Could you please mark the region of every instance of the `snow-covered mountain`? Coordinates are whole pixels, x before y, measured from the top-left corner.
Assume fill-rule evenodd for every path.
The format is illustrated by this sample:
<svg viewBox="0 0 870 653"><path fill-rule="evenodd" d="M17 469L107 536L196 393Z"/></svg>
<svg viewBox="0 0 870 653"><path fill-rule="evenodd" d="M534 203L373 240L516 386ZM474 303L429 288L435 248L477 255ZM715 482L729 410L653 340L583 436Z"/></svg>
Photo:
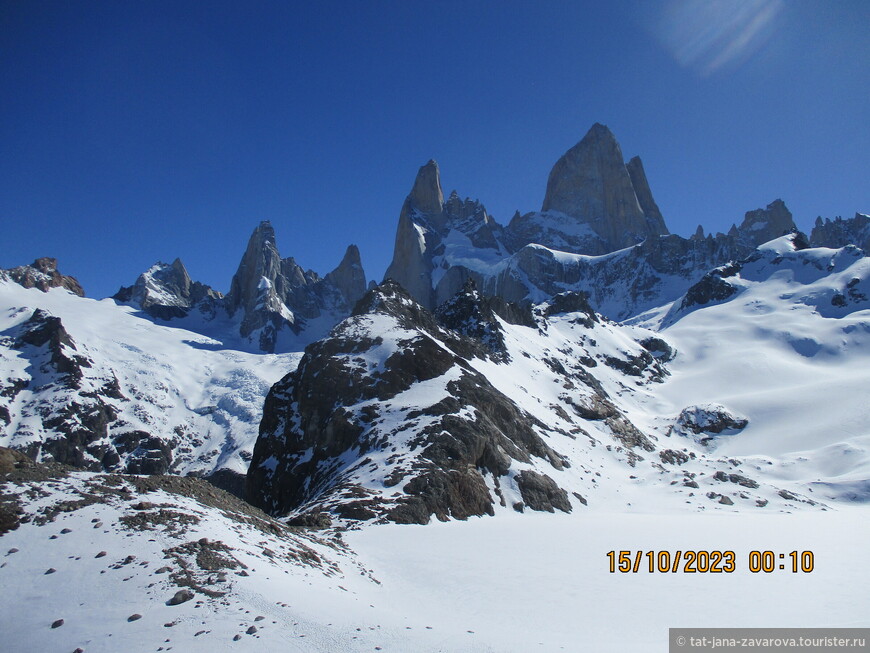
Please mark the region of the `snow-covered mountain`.
<svg viewBox="0 0 870 653"><path fill-rule="evenodd" d="M593 313L583 295L561 294L527 311L481 297L472 283L432 315L391 281L372 291L328 338L307 349L297 370L272 387L248 478L248 498L273 514L330 512L341 517L427 523L432 515L441 519L524 509L569 511L642 505L720 506L782 508L841 498L867 498L868 433L853 429L866 415L866 363L870 322L867 288L870 263L858 248L809 249L799 233L769 242L743 261L710 273L678 300L645 321L660 332L614 323ZM796 381L802 390L775 391L777 399L752 400L762 388L791 388ZM712 334L725 332L714 353L703 353ZM837 467L813 464L843 454ZM818 407L837 406L833 414Z"/></svg>
<svg viewBox="0 0 870 653"><path fill-rule="evenodd" d="M294 351L325 335L331 327L349 314L354 304L366 291L366 280L357 246L350 245L338 267L322 278L314 271L301 268L292 257L282 259L278 251L273 226L265 220L253 232L226 296L201 283L192 281L179 258L170 265L159 262L140 275L133 286L123 287L112 297L119 302L137 308L160 322L174 320L174 324L220 340L241 349L258 352Z"/></svg>
<svg viewBox="0 0 870 653"><path fill-rule="evenodd" d="M733 225L727 234L705 235L701 226L690 239L670 233L655 202L639 157L624 164L620 147L608 127L596 123L552 168L542 211L515 215L506 228L497 223L478 201L461 200L455 191L444 202L438 165L432 160L420 169L399 216L393 260L384 277L397 281L423 306L431 310L452 297L470 277L486 296L499 296L510 301L539 303L558 293L568 291L586 292L596 310L613 319L623 320L675 300L712 268L746 256L758 245L796 229L792 216L782 200L776 200L766 207L747 212L739 226Z"/></svg>
<svg viewBox="0 0 870 653"><path fill-rule="evenodd" d="M0 630L16 650L194 650L572 650L581 624L590 649L612 650L612 614L631 611L636 628L620 639L619 650L648 650L649 634L677 615L707 617L710 603L696 600L700 590L737 606L757 586L743 565L724 590L713 575L639 575L621 591L603 561L606 550L736 550L742 562L753 548L811 549L826 563L801 579L801 591L837 591L844 601L822 608L794 602L794 583L765 577L763 590L779 597L757 625L771 626L787 612L804 623L823 614L826 624L855 625L867 610L859 571L835 556L846 547L859 557L870 494L870 260L867 255L870 216L818 221L809 237L799 232L781 199L749 213L726 234L670 235L638 157L626 163L610 130L598 124L552 168L543 208L499 225L479 201L443 194L437 163L423 165L400 212L393 261L382 284L367 286L357 247L350 246L338 267L323 277L280 255L268 221L255 228L226 294L191 279L181 260L156 264L110 299L94 300L49 257L0 273L0 534L10 547L0 563L1 582ZM747 626L744 613L719 607L715 625Z"/></svg>
<svg viewBox="0 0 870 653"><path fill-rule="evenodd" d="M222 474L241 478L247 468L261 416L262 402L270 386L296 364L300 354L255 354L225 348L220 342L181 328L155 323L132 308L109 300L84 299L60 287L48 290L27 289L9 281L0 281L3 306L0 316L0 430L0 444L20 449L36 460L54 460L94 471L109 469L140 473L212 474L223 469Z"/></svg>

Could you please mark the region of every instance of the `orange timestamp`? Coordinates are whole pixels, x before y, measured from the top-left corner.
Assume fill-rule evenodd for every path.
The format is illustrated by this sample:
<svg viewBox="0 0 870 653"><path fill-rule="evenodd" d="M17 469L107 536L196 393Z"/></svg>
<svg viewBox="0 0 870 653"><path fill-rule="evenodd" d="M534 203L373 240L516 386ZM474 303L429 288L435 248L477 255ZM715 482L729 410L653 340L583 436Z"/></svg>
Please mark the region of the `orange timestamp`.
<svg viewBox="0 0 870 653"><path fill-rule="evenodd" d="M609 551L607 555L610 573L734 573L738 569L736 553L732 550L720 551L693 550L661 551ZM753 550L748 553L747 568L751 573L772 573L776 571L788 571L792 573L811 573L814 568L814 556L812 551L792 551L787 553Z"/></svg>

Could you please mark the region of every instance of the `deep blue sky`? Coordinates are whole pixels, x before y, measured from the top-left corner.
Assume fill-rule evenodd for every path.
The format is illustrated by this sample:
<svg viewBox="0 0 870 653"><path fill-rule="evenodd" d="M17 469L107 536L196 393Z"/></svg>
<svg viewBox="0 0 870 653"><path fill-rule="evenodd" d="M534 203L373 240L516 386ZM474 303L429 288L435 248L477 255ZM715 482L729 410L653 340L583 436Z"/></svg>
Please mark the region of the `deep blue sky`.
<svg viewBox="0 0 870 653"><path fill-rule="evenodd" d="M336 266L349 242L359 244L368 277L380 280L391 257L397 216L419 166L434 157L440 164L445 190L479 198L503 225L514 212L540 209L549 169L597 121L614 131L626 157L641 154L657 202L672 232L689 235L700 222L709 230L726 230L746 212L782 196L804 230L817 217L870 212L870 50L866 33L870 10L867 0L671 2L204 2L32 2L0 0L0 267L19 265L45 255L58 257L63 272L77 276L90 296L107 296L155 262L181 256L193 277L226 292L251 230L264 218L275 224L280 252L323 274Z"/></svg>

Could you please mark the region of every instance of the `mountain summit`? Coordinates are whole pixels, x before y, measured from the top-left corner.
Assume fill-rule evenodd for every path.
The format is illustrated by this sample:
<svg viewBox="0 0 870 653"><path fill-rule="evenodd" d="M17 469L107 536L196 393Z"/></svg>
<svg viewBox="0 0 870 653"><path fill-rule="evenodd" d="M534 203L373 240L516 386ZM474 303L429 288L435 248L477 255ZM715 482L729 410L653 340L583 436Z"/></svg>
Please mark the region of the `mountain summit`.
<svg viewBox="0 0 870 653"><path fill-rule="evenodd" d="M610 129L596 122L582 140L564 154L552 167L541 212L562 214L570 218L564 231L575 239L573 252L589 254L602 254L636 244L651 236L665 235L669 233L662 216L654 200L639 157L635 157L626 166L619 144ZM520 232L529 232L525 217L511 223L511 228ZM547 245L539 239L532 238L527 241Z"/></svg>

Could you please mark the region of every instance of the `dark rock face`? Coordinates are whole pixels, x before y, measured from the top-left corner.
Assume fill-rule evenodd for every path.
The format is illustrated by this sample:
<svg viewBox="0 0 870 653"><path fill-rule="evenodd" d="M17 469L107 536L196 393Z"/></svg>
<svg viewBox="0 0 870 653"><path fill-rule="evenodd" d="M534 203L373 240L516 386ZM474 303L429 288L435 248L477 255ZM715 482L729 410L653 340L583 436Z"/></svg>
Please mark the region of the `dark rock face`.
<svg viewBox="0 0 870 653"><path fill-rule="evenodd" d="M870 252L870 216L857 212L853 218L845 219L838 217L833 220L818 218L810 234L809 241L812 247L825 247L837 249L851 244L861 248L866 252Z"/></svg>
<svg viewBox="0 0 870 653"><path fill-rule="evenodd" d="M6 270L0 270L0 280L4 276L26 288L36 288L45 292L54 287L62 287L79 296L84 297L85 293L79 283L74 277L62 275L57 268L57 260L49 257L43 257L35 260L31 265L21 266Z"/></svg>
<svg viewBox="0 0 870 653"><path fill-rule="evenodd" d="M534 510L552 512L558 509L564 512L571 512L572 508L566 491L558 486L551 477L532 471L524 470L516 476L516 481L525 504Z"/></svg>
<svg viewBox="0 0 870 653"><path fill-rule="evenodd" d="M739 243L746 248L753 249L764 243L796 230L792 215L781 199L777 199L764 209L757 209L746 213L743 222L738 229L739 234L738 239Z"/></svg>
<svg viewBox="0 0 870 653"><path fill-rule="evenodd" d="M489 380L466 362L471 358L492 356L498 351L497 324L471 285L441 312L438 318L459 328L449 331L396 284L388 281L368 293L356 306L353 316L339 325L327 339L309 345L296 371L283 378L269 393L247 480L247 499L275 515L298 509L302 512L330 512L349 519L386 519L401 523L426 523L432 515L441 520L493 513L494 501L485 478L506 476L513 461L531 462L534 458L556 470L564 466L563 458L548 446L535 429L541 425L493 387ZM432 405L402 406L401 394L418 387L431 387ZM391 493L377 492L349 479L374 474ZM559 507L561 495L545 485L550 504Z"/></svg>
<svg viewBox="0 0 870 653"><path fill-rule="evenodd" d="M115 470L146 474L160 474L168 472L172 466L175 440L131 428L118 418L118 403L127 401L114 374L97 369L94 362L74 341L59 318L37 308L28 320L4 336L11 338L11 346L29 361L29 378L0 380L0 405L3 409L4 423L10 424L10 408L23 418L12 435L26 440L31 433L32 418L38 420L46 436L34 439L21 450L32 460L52 461L91 471ZM16 406L18 396L26 387L39 397L39 401Z"/></svg>
<svg viewBox="0 0 870 653"><path fill-rule="evenodd" d="M55 461L96 471L102 469L104 460L111 457L113 449L108 442L108 423L115 419L115 413L106 400L118 395L117 381L113 377L96 386L85 378L85 371L93 366L93 361L78 352L77 347L59 318L38 309L14 332L12 346L26 355L41 387L31 387L32 381L25 379L8 379L0 385L0 396L11 404L21 390L29 386L33 391L45 390L58 400L40 404L37 416L46 430L57 433L57 437L33 443L23 452L35 460L43 453Z"/></svg>
<svg viewBox="0 0 870 653"><path fill-rule="evenodd" d="M690 288L686 293L680 305L680 309L686 309L696 306L706 305L712 302L719 302L727 300L738 292L738 288L724 280L735 275L739 271L740 267L734 263L714 269L703 276L701 280Z"/></svg>

